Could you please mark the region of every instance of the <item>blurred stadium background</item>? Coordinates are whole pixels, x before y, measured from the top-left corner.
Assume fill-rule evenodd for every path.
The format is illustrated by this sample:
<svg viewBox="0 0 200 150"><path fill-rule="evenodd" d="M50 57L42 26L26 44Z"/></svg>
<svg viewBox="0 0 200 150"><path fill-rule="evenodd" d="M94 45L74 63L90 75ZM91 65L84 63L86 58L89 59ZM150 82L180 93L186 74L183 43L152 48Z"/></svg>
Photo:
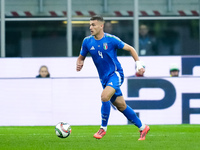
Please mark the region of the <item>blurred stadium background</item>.
<svg viewBox="0 0 200 150"><path fill-rule="evenodd" d="M162 39L166 41L165 45L159 46L164 49L159 49L157 55L200 55L199 44L199 11L200 7L199 0L150 0L122 0L124 1L116 0L117 1L109 0L74 0L22 0L1 0L1 57L41 57L72 56L78 56L81 43L84 37L90 34L88 28L88 18L95 14L100 14L104 16L107 21L112 21L114 33L123 40L137 48L137 44L134 39L134 34L138 35L138 29L133 27L143 23L148 25L151 33L160 40ZM69 24L67 24L67 19L71 20ZM121 53L118 55L126 55L125 53ZM171 47L171 49L166 48Z"/></svg>
<svg viewBox="0 0 200 150"><path fill-rule="evenodd" d="M137 111L140 118L150 124L200 124L200 55L200 0L122 0L29 0L1 0L0 7L1 14L0 65L0 126L19 125L54 125L61 121L66 121L73 125L96 125L100 124L100 99L101 87L96 70L90 57L86 61L84 69L81 73L76 73L75 68L76 58L79 54L82 41L85 36L90 35L88 21L91 16L97 14L104 16L106 22L111 22L112 26L112 33L116 35L129 44L135 47L139 53L139 25L146 24L149 28L149 34L158 40L156 40L157 51L152 55L140 55L141 60L145 61L146 69L146 78L128 78L135 73L135 64L127 53L119 51L118 55L125 72L125 81L122 87L125 98L133 107ZM48 79L35 79L41 65L48 65L52 77ZM119 112L112 110L112 114L110 120L110 124L126 124L128 123ZM175 63L179 66L180 72L180 78L169 78L169 67L171 63ZM132 87L132 83L142 86ZM89 118L83 120L83 115Z"/></svg>

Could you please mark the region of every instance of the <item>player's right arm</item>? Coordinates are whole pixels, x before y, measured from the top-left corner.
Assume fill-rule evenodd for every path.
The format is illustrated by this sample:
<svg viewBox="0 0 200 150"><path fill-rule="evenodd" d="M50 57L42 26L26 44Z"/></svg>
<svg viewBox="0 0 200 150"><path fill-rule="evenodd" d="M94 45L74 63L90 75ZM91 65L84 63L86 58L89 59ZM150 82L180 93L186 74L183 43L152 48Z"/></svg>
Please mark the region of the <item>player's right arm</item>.
<svg viewBox="0 0 200 150"><path fill-rule="evenodd" d="M83 67L84 61L86 57L88 52L87 43L87 36L83 41L81 49L80 54L77 60L76 66L76 70L79 71L81 71L82 67Z"/></svg>
<svg viewBox="0 0 200 150"><path fill-rule="evenodd" d="M76 66L77 64L76 69L77 71L81 71L82 68L84 63L85 57L80 54L77 60Z"/></svg>

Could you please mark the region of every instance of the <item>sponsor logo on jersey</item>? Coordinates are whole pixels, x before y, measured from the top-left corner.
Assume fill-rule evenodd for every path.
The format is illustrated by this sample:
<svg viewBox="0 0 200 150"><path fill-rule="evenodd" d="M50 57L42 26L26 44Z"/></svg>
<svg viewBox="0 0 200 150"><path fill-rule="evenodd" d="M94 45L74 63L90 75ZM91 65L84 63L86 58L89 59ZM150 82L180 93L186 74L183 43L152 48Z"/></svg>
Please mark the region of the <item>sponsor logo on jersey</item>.
<svg viewBox="0 0 200 150"><path fill-rule="evenodd" d="M105 51L106 49L107 51L108 47L107 43L103 43L103 47Z"/></svg>
<svg viewBox="0 0 200 150"><path fill-rule="evenodd" d="M90 50L95 50L94 46L92 46Z"/></svg>

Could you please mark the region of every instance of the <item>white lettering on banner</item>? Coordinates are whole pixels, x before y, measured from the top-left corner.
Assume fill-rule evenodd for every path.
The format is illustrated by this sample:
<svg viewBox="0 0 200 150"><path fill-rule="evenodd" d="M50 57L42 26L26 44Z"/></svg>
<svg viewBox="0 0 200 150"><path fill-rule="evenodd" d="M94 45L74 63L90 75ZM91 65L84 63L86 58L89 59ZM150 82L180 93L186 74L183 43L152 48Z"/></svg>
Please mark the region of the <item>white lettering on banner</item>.
<svg viewBox="0 0 200 150"><path fill-rule="evenodd" d="M72 125L99 125L101 121L101 104L100 95L102 91L102 88L98 78L63 78L57 79L0 79L0 90L1 92L0 97L1 101L0 110L0 126L37 125L54 125L60 121L64 121L68 122ZM200 90L198 87L200 83L199 78L183 78L158 78L170 83L174 86L176 95L174 103L163 109L150 108L146 109L135 109L135 111L139 113L141 120L148 124L181 124L186 122L200 124L199 118L200 114L200 107L190 108L190 103L194 104L199 104L200 98ZM126 77L124 83L121 88L125 99L128 101L134 101L139 99L145 103L152 100L156 102L162 101L163 97L168 96L164 90L157 90L157 97L153 96L150 92L145 93L145 89L140 88L143 92L138 92L143 95L136 97L132 97L128 96L128 81ZM127 120L118 110L111 109L111 112L109 120L109 125L118 125L127 124ZM148 87L151 91L156 87ZM193 89L189 86L187 85L193 85Z"/></svg>

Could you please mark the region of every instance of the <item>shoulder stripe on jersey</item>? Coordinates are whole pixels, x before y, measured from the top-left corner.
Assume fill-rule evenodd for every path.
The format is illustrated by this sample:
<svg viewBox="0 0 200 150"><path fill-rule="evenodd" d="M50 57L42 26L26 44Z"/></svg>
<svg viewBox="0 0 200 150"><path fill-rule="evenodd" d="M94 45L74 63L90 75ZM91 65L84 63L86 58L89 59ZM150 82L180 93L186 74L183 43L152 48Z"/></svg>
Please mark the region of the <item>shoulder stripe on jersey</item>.
<svg viewBox="0 0 200 150"><path fill-rule="evenodd" d="M108 37L113 38L119 41L121 41L119 38L114 35L108 34L107 32L106 37Z"/></svg>
<svg viewBox="0 0 200 150"><path fill-rule="evenodd" d="M83 39L88 39L94 37L91 35L86 37Z"/></svg>

